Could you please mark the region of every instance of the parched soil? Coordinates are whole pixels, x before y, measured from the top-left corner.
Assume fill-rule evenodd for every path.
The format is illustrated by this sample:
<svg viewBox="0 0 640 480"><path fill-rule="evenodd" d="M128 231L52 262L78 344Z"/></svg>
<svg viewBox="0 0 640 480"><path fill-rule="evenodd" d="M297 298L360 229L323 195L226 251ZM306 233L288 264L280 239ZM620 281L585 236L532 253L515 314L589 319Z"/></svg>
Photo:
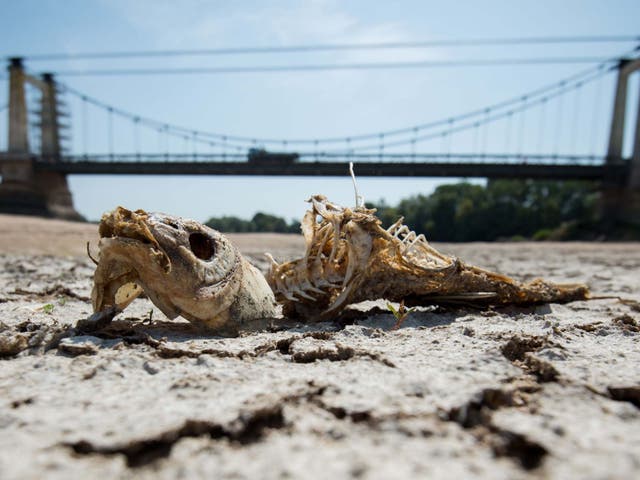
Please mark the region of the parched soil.
<svg viewBox="0 0 640 480"><path fill-rule="evenodd" d="M437 245L439 249L475 264L526 280L541 276L555 281L588 283L597 299L573 303L483 310L423 307L409 316L399 330L392 330L395 318L378 304L361 305L323 324L273 324L270 328L231 339L204 335L184 320L169 321L146 299L137 300L107 328L88 335L73 327L91 313L90 294L94 266L86 254L86 242L97 248L97 225L0 215L0 479L84 478L318 478L567 478L635 478L640 470L640 244L536 243ZM299 235L228 235L241 251L260 268L266 267L263 251L282 259L300 255L304 244Z"/></svg>
<svg viewBox="0 0 640 480"><path fill-rule="evenodd" d="M0 214L0 253L11 254L70 256L86 256L86 247L87 241L97 249L98 235L98 224L74 222L25 216ZM245 253L258 255L270 251L286 252L291 255L298 254L303 244L302 237L298 235L266 234L228 234L229 238Z"/></svg>

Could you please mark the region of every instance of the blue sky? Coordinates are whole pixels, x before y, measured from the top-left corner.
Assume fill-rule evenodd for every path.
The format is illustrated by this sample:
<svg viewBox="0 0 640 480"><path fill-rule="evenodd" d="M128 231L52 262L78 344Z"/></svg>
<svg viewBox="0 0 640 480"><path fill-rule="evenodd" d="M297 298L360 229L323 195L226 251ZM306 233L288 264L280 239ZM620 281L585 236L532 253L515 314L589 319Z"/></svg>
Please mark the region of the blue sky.
<svg viewBox="0 0 640 480"><path fill-rule="evenodd" d="M311 0L260 2L131 0L0 0L0 55L141 50L190 49L311 44L422 41L443 39L581 35L630 35L639 34L640 2L623 0L455 1L347 1ZM176 76L60 77L60 81L106 103L146 117L194 129L254 137L309 138L353 135L399 128L444 118L516 96L583 70L589 65L519 66L366 71L340 71ZM69 178L77 209L92 220L118 205L179 214L203 221L210 216L235 215L248 218L258 210L298 219L306 209L305 198L321 192L341 203L354 203L350 178L153 177L77 176ZM439 48L430 49L258 55L235 57L178 58L97 61L83 60L26 63L31 72L97 68L170 67L435 60L561 55L613 57L634 44L544 46ZM580 110L568 110L574 98L566 99L564 117L583 118L577 131L560 148L587 152L604 148L612 89L611 79L584 90ZM359 179L360 188L367 199L394 202L411 194L430 192L438 182L431 179ZM90 107L86 114L90 128L84 133L80 103L69 99L72 116L72 150L106 151L105 114ZM532 113L521 126L526 150L546 149L540 142L552 137L553 125L545 135L539 133L547 120ZM115 128L116 150L132 151L132 125L118 122ZM139 133L142 151L160 149L157 132ZM470 137L452 137L452 152L470 149ZM488 138L487 150L500 151L505 137L497 134ZM0 106L6 102L7 80L0 80ZM438 150L439 145L421 145L422 152ZM595 137L588 117L598 118ZM6 118L0 119L0 130L5 136ZM588 106L583 98L594 98ZM175 141L173 149L184 148Z"/></svg>

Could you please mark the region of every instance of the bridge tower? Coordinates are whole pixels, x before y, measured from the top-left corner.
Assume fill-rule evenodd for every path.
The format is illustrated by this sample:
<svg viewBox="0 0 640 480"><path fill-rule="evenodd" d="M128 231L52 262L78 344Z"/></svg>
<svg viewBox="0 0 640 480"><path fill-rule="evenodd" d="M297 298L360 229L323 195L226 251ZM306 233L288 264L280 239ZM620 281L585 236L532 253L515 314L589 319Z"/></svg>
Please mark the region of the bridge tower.
<svg viewBox="0 0 640 480"><path fill-rule="evenodd" d="M41 92L40 112L41 149L40 156L43 161L56 162L60 157L60 113L55 82L52 75L46 74L40 79L27 74L24 70L21 58L11 58L9 68L8 151L0 156L0 174L2 178L0 185L0 213L36 215L78 220L83 219L74 209L65 174L56 172L38 171L35 167L36 155L32 154L29 147L28 118L25 91L26 84L29 83Z"/></svg>
<svg viewBox="0 0 640 480"><path fill-rule="evenodd" d="M623 185L612 182L604 186L603 197L603 217L609 221L613 220L635 226L640 228L640 95L638 101L636 121L632 155L629 160L628 173ZM607 164L619 164L625 162L623 158L623 152L627 99L628 85L631 74L640 69L640 58L634 59L622 59L618 65L618 72L607 156L606 160Z"/></svg>

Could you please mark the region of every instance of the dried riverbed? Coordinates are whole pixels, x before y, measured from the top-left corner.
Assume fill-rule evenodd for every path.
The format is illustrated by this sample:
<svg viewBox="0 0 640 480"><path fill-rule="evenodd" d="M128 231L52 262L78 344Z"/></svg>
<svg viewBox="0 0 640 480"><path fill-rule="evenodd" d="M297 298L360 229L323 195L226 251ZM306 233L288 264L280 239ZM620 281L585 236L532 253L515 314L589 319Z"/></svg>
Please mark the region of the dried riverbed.
<svg viewBox="0 0 640 480"><path fill-rule="evenodd" d="M80 335L72 327L92 312L89 300L93 265L84 253L85 241L96 241L96 226L0 215L0 478L391 478L633 478L640 470L640 244L540 243L437 245L443 251L523 280L541 276L556 281L589 283L594 295L616 297L569 304L490 310L428 308L412 313L399 330L390 330L395 318L377 305L364 306L329 324L291 325L235 338L204 337L183 321L169 321L146 299L137 300L107 329L92 335ZM231 238L256 265L265 268L264 250L286 259L301 252L301 237L284 235L236 235Z"/></svg>

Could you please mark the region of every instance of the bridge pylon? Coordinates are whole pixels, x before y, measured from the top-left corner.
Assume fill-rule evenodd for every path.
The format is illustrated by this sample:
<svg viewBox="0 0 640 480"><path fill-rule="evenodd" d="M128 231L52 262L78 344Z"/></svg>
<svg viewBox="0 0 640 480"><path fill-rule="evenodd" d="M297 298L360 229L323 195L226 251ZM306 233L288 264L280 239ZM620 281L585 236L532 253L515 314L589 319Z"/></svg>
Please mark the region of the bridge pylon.
<svg viewBox="0 0 640 480"><path fill-rule="evenodd" d="M623 157L623 151L629 76L640 69L640 58L635 59L622 59L618 65L618 72L606 163L610 165L620 164L628 162L628 174L623 184L613 182L605 183L602 196L602 215L604 220L610 223L620 223L640 227L640 94L638 100L635 132L632 156L627 161Z"/></svg>
<svg viewBox="0 0 640 480"><path fill-rule="evenodd" d="M24 70L22 58L11 58L9 68L8 151L0 155L0 174L2 178L0 185L0 213L35 215L78 220L82 219L73 206L72 198L65 174L48 171L40 171L35 168L35 161L38 157L47 162L57 162L60 158L60 114L55 83L52 75L46 74L40 79L27 74ZM41 150L39 154L32 153L29 146L28 123L28 114L26 102L25 89L27 82L41 91L40 115Z"/></svg>

